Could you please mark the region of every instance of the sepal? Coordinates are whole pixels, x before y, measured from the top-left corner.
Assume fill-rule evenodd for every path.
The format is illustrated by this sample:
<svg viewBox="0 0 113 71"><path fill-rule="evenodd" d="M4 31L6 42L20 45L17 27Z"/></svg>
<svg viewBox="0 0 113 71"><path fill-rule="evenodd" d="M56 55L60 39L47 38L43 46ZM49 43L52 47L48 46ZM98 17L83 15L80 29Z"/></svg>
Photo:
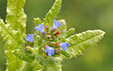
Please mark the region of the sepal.
<svg viewBox="0 0 113 71"><path fill-rule="evenodd" d="M65 34L65 33L67 30L67 26L65 20L62 19L58 21L61 23L61 26L58 28L61 33L61 35Z"/></svg>
<svg viewBox="0 0 113 71"><path fill-rule="evenodd" d="M38 18L34 18L34 21L37 28L39 23L40 25L41 23L41 21L39 17Z"/></svg>

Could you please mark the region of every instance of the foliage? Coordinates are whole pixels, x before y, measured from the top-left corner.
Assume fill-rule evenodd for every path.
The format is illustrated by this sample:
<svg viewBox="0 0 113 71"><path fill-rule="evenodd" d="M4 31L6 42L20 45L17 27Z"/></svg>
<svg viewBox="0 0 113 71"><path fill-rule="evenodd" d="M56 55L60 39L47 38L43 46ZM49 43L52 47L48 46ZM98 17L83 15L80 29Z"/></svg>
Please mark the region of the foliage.
<svg viewBox="0 0 113 71"><path fill-rule="evenodd" d="M88 48L93 46L102 39L105 33L104 31L98 30L88 30L88 31L77 34L74 34L75 30L76 29L72 28L67 31L67 29L65 21L63 20L56 21L56 23L60 23L62 24L55 29L57 30L53 30L52 28L54 24L54 20L58 12L59 12L62 0L56 0L53 6L47 14L42 23L39 18L35 18L34 20L36 25L37 28L38 26L38 31L36 28L36 30L33 34L33 42L30 42L26 40L26 20L26 16L24 13L23 7L25 2L25 0L8 0L6 24L4 23L2 19L0 19L0 33L6 43L5 50L5 54L7 61L6 66L7 64L7 71L34 71L38 70L40 71L45 69L48 71L62 71L61 67L62 67L61 63L64 59L68 59L76 56L82 54L82 52ZM45 52L47 47L50 46L54 48L55 50L54 54L50 55L46 53ZM64 48L58 44L63 43L65 43L63 42L69 43L69 47L64 46L68 49L65 51L61 48ZM43 26L41 28L40 26L41 22ZM48 48L48 53L50 52L51 54L51 52ZM45 32L40 32L40 30L43 31Z"/></svg>

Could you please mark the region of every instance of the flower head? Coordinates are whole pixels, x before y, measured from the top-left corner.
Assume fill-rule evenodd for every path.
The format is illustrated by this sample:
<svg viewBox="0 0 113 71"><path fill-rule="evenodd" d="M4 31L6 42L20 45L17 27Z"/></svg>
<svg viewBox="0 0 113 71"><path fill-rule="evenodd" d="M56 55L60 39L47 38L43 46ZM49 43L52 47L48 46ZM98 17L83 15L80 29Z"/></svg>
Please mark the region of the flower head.
<svg viewBox="0 0 113 71"><path fill-rule="evenodd" d="M44 33L44 28L43 24L38 24L38 27L35 27L36 30L41 32Z"/></svg>
<svg viewBox="0 0 113 71"><path fill-rule="evenodd" d="M69 46L69 43L67 42L63 43L60 43L60 46L64 49L62 50L66 51L68 46Z"/></svg>
<svg viewBox="0 0 113 71"><path fill-rule="evenodd" d="M61 24L58 20L57 22L54 18L53 25L53 30L59 27Z"/></svg>
<svg viewBox="0 0 113 71"><path fill-rule="evenodd" d="M54 48L53 47L49 47L49 46L45 49L45 53L49 52L48 53L49 56L54 55Z"/></svg>
<svg viewBox="0 0 113 71"><path fill-rule="evenodd" d="M26 36L26 40L32 42L33 42L33 34L28 34L28 36Z"/></svg>

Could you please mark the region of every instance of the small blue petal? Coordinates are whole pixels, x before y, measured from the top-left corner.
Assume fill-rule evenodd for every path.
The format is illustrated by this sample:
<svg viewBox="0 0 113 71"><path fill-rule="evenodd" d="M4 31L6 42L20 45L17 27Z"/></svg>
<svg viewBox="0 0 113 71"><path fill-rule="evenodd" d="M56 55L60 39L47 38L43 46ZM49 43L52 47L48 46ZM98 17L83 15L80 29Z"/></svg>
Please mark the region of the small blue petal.
<svg viewBox="0 0 113 71"><path fill-rule="evenodd" d="M67 48L69 45L69 43L67 41L66 44Z"/></svg>
<svg viewBox="0 0 113 71"><path fill-rule="evenodd" d="M54 48L51 53L53 56L54 54Z"/></svg>
<svg viewBox="0 0 113 71"><path fill-rule="evenodd" d="M48 53L49 56L54 55L54 48L50 47L48 47L45 49L45 53L49 52Z"/></svg>
<svg viewBox="0 0 113 71"><path fill-rule="evenodd" d="M62 47L65 52L67 49L67 47Z"/></svg>
<svg viewBox="0 0 113 71"><path fill-rule="evenodd" d="M63 43L60 43L60 46L64 49L62 50L66 51L68 46L69 46L69 43L67 42Z"/></svg>
<svg viewBox="0 0 113 71"><path fill-rule="evenodd" d="M28 38L30 37L26 36L26 40L30 39Z"/></svg>
<svg viewBox="0 0 113 71"><path fill-rule="evenodd" d="M28 34L28 36L26 36L26 40L30 42L33 42L33 34Z"/></svg>
<svg viewBox="0 0 113 71"><path fill-rule="evenodd" d="M48 52L48 55L51 56L51 52Z"/></svg>
<svg viewBox="0 0 113 71"><path fill-rule="evenodd" d="M45 50L45 52L46 54L49 50L47 47Z"/></svg>
<svg viewBox="0 0 113 71"><path fill-rule="evenodd" d="M28 34L28 36L32 36L32 34Z"/></svg>
<svg viewBox="0 0 113 71"><path fill-rule="evenodd" d="M40 29L36 27L34 28L38 31Z"/></svg>
<svg viewBox="0 0 113 71"><path fill-rule="evenodd" d="M41 32L44 33L44 28L43 24L39 24L38 27L35 27L36 30Z"/></svg>
<svg viewBox="0 0 113 71"><path fill-rule="evenodd" d="M59 27L61 24L58 20L57 22L54 18L53 25L53 30Z"/></svg>

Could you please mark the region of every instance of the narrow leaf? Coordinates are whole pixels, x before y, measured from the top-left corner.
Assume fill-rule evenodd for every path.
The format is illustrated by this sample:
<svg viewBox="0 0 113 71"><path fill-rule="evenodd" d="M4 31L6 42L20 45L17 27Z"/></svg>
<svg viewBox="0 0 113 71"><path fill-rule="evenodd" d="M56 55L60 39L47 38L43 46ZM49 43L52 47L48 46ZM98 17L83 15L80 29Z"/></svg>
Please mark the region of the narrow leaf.
<svg viewBox="0 0 113 71"><path fill-rule="evenodd" d="M58 13L60 9L62 0L56 0L53 6L49 11L44 19L44 24L48 26L48 25L52 26L53 25L53 21Z"/></svg>
<svg viewBox="0 0 113 71"><path fill-rule="evenodd" d="M20 33L25 33L26 32L25 28L26 30L26 15L24 13L23 7L26 0L8 0L7 9L7 14L6 23L11 25L11 27L15 30L22 32Z"/></svg>
<svg viewBox="0 0 113 71"><path fill-rule="evenodd" d="M67 48L67 52L66 50L61 57L63 60L68 58L75 57L78 55L82 54L84 50L86 50L88 48L93 46L97 44L97 42L99 42L103 37L105 33L106 32L104 32L100 30L88 30L88 31L78 34L76 34L66 39L66 42L68 42L70 46Z"/></svg>
<svg viewBox="0 0 113 71"><path fill-rule="evenodd" d="M0 34L6 42L5 51L5 53L7 61L6 66L7 64L7 69L10 71L14 71L18 70L22 68L23 61L18 59L18 57L17 57L14 55L13 55L12 51L19 48L20 49L22 49L24 46L24 42L20 32L13 30L13 28L11 28L9 24L4 24L3 20L0 19Z"/></svg>
<svg viewBox="0 0 113 71"><path fill-rule="evenodd" d="M20 71L22 67L23 63L23 61L18 58L18 57L14 55L10 49L11 48L13 48L13 46L10 46L10 45L6 43L5 48L5 54L7 61L6 66L7 64L7 70L10 71Z"/></svg>
<svg viewBox="0 0 113 71"><path fill-rule="evenodd" d="M3 38L9 45L13 46L13 49L18 48L20 48L20 46L24 46L24 42L20 32L13 30L13 28L10 28L12 27L8 24L4 24L3 20L0 19L0 33Z"/></svg>

